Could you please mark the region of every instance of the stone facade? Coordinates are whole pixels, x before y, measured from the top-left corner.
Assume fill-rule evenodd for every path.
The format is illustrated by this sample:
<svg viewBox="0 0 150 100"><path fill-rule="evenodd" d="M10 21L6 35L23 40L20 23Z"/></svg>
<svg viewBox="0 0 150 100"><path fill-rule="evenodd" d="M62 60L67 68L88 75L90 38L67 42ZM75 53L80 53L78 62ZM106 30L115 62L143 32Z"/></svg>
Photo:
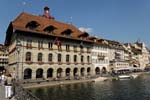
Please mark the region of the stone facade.
<svg viewBox="0 0 150 100"><path fill-rule="evenodd" d="M93 42L87 39L86 33L81 32L73 26L69 24L61 23L54 20L49 19L47 20L52 21L51 25L52 26L47 28L51 31L51 27L56 27L57 28L55 33L41 31L41 33L39 33L39 31L34 30L27 27L23 27L27 30L23 31L25 30L21 28L15 30L15 25L21 22L20 27L27 26L30 21L28 22L25 17L30 17L30 20L36 20L36 22L42 24L46 23L47 19L48 18L44 18L40 17L40 18L43 22L43 23L36 19L39 16L35 16L28 14L21 14L18 18L18 19L13 22L14 23L9 26L7 33L5 44L9 46L9 65L8 69L14 79L15 78L20 80L25 79L37 79L41 78L46 79L69 78L84 77L91 76L95 74L92 66L91 59L91 49ZM31 25L33 29L33 27L35 23L33 21ZM65 32L63 27L67 27L67 32L66 30ZM13 24L13 31L10 29ZM19 21L24 19L24 23ZM22 26L25 22L28 23ZM7 36L11 35L11 38ZM58 24L59 26L55 25ZM47 35L44 34L46 33Z"/></svg>
<svg viewBox="0 0 150 100"><path fill-rule="evenodd" d="M7 49L4 45L0 44L0 71L4 70L6 66L7 68L8 65L8 53Z"/></svg>

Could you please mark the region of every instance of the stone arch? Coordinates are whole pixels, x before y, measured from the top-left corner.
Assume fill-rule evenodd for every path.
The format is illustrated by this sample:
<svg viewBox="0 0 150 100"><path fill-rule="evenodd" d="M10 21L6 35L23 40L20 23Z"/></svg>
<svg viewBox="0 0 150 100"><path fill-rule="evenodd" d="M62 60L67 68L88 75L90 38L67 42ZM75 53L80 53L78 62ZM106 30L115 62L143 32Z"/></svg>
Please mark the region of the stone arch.
<svg viewBox="0 0 150 100"><path fill-rule="evenodd" d="M53 76L53 69L51 68L50 67L47 71L47 78L52 78Z"/></svg>
<svg viewBox="0 0 150 100"><path fill-rule="evenodd" d="M62 76L63 69L62 68L58 68L57 71L57 77L59 78L63 77Z"/></svg>
<svg viewBox="0 0 150 100"><path fill-rule="evenodd" d="M98 75L100 74L100 69L101 68L97 67L95 69L95 74Z"/></svg>
<svg viewBox="0 0 150 100"><path fill-rule="evenodd" d="M81 68L80 72L82 77L83 76L85 75L85 68Z"/></svg>
<svg viewBox="0 0 150 100"><path fill-rule="evenodd" d="M106 67L102 67L102 74L106 74L107 72L107 71Z"/></svg>
<svg viewBox="0 0 150 100"><path fill-rule="evenodd" d="M71 69L70 68L66 68L66 72L65 70L66 74L66 76L70 76L70 73Z"/></svg>
<svg viewBox="0 0 150 100"><path fill-rule="evenodd" d="M40 68L36 70L36 78L43 78L43 70L44 69Z"/></svg>
<svg viewBox="0 0 150 100"><path fill-rule="evenodd" d="M91 73L91 68L89 66L87 69L87 75L90 75Z"/></svg>
<svg viewBox="0 0 150 100"><path fill-rule="evenodd" d="M133 67L138 67L138 65L134 64Z"/></svg>
<svg viewBox="0 0 150 100"><path fill-rule="evenodd" d="M24 70L24 79L31 79L32 75L32 69L28 68Z"/></svg>
<svg viewBox="0 0 150 100"><path fill-rule="evenodd" d="M77 76L78 74L78 68L74 68L73 73L74 76Z"/></svg>

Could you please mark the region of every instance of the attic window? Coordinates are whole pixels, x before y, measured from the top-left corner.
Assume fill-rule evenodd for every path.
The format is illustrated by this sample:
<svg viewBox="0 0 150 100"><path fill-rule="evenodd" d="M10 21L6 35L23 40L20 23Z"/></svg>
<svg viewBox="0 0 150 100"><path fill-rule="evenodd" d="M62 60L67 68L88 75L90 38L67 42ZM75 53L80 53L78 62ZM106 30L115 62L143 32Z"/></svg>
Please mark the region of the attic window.
<svg viewBox="0 0 150 100"><path fill-rule="evenodd" d="M34 29L40 25L40 24L35 21L30 21L32 22L27 23L26 28L33 30Z"/></svg>
<svg viewBox="0 0 150 100"><path fill-rule="evenodd" d="M44 30L44 32L53 33L53 32L56 28L56 27L49 25L51 26L46 27Z"/></svg>
<svg viewBox="0 0 150 100"><path fill-rule="evenodd" d="M85 32L77 37L79 37L79 38L83 39L87 39L89 36L90 35L86 32Z"/></svg>
<svg viewBox="0 0 150 100"><path fill-rule="evenodd" d="M60 34L67 36L71 36L71 34L73 31L69 29L68 29L64 31Z"/></svg>

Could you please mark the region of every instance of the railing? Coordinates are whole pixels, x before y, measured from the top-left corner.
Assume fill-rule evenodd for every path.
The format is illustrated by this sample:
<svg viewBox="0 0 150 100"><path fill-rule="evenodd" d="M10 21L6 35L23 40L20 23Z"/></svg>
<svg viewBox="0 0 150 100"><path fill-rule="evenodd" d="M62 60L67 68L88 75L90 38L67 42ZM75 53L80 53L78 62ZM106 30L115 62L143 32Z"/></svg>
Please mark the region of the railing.
<svg viewBox="0 0 150 100"><path fill-rule="evenodd" d="M19 83L13 82L13 88L14 96L16 100L40 100L40 99L31 94L29 91L24 89Z"/></svg>

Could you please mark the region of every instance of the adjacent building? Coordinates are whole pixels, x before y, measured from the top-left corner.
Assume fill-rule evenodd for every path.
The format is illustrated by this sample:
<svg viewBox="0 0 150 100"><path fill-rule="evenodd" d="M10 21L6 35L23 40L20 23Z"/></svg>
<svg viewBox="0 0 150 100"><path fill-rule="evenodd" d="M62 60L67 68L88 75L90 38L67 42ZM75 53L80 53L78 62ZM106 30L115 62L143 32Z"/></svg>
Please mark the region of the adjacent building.
<svg viewBox="0 0 150 100"><path fill-rule="evenodd" d="M0 44L0 72L4 70L6 66L7 68L8 65L8 55L7 48L2 44Z"/></svg>

